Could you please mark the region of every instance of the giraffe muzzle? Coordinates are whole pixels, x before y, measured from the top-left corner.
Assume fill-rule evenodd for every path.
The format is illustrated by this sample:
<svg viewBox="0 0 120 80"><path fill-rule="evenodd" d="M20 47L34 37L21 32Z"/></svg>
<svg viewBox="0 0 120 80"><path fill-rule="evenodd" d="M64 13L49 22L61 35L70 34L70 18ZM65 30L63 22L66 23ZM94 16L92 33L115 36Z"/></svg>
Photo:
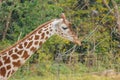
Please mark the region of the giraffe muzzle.
<svg viewBox="0 0 120 80"><path fill-rule="evenodd" d="M75 43L80 46L81 46L81 41L77 40L75 40Z"/></svg>
<svg viewBox="0 0 120 80"><path fill-rule="evenodd" d="M75 37L74 39L74 43L80 46L81 46L81 41L77 38L79 37Z"/></svg>

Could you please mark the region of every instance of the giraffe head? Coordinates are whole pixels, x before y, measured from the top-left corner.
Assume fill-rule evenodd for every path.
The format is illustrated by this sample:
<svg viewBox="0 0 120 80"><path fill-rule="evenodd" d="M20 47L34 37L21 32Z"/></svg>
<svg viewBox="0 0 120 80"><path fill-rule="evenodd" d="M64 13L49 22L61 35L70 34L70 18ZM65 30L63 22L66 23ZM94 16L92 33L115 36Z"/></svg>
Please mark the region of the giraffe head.
<svg viewBox="0 0 120 80"><path fill-rule="evenodd" d="M56 34L61 36L62 37L75 43L79 45L81 45L80 39L79 41L77 34L76 36L75 32L72 31L71 24L66 18L66 17L64 13L61 14L61 19L56 20L56 22L54 24L55 28L55 32Z"/></svg>

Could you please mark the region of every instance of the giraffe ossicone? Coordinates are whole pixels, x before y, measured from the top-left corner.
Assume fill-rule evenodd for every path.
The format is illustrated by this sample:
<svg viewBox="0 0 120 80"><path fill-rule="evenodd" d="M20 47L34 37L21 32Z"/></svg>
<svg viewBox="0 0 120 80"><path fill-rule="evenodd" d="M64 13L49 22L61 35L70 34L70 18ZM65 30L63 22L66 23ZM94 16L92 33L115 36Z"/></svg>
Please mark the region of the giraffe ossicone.
<svg viewBox="0 0 120 80"><path fill-rule="evenodd" d="M0 51L0 80L6 80L18 70L18 68L22 66L38 48L40 48L43 43L49 38L53 35L56 34L73 42L78 44L79 45L81 44L78 38L74 32L72 31L70 23L66 18L64 13L62 13L60 19L55 19L47 22L40 26L30 33L25 37L21 40L16 43L7 49L2 51L1 53Z"/></svg>

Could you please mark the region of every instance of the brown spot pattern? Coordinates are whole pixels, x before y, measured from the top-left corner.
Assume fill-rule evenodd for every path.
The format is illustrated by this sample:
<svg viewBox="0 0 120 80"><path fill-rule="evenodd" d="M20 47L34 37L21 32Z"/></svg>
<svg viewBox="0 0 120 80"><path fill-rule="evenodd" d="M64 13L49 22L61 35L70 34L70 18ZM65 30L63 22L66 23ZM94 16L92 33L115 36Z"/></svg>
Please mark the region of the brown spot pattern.
<svg viewBox="0 0 120 80"><path fill-rule="evenodd" d="M29 44L27 46L27 48L31 48L30 47L33 43L33 41L29 42Z"/></svg>
<svg viewBox="0 0 120 80"><path fill-rule="evenodd" d="M44 39L47 40L49 38L47 37Z"/></svg>
<svg viewBox="0 0 120 80"><path fill-rule="evenodd" d="M41 37L42 35L41 39L43 39L45 35L45 33L42 33Z"/></svg>
<svg viewBox="0 0 120 80"><path fill-rule="evenodd" d="M25 42L24 45L25 48L27 46L27 42Z"/></svg>
<svg viewBox="0 0 120 80"><path fill-rule="evenodd" d="M10 70L7 75L8 78L11 72Z"/></svg>
<svg viewBox="0 0 120 80"><path fill-rule="evenodd" d="M0 70L0 75L5 76L6 72L5 66L4 68L3 66Z"/></svg>
<svg viewBox="0 0 120 80"><path fill-rule="evenodd" d="M32 35L29 39L28 37L28 40L32 40L33 36Z"/></svg>
<svg viewBox="0 0 120 80"><path fill-rule="evenodd" d="M42 44L42 42L40 42L39 45L40 47Z"/></svg>
<svg viewBox="0 0 120 80"><path fill-rule="evenodd" d="M33 46L30 50L34 52L36 51L36 48L34 47Z"/></svg>
<svg viewBox="0 0 120 80"><path fill-rule="evenodd" d="M5 70L5 67L0 68L0 75L5 76L6 73L6 69L9 70L11 68L11 65L7 65ZM13 53L13 50L11 50L7 53L12 56L11 56L13 59L16 59L19 58L18 55L12 54ZM21 61L19 60L15 62L12 62L12 64L14 65L14 67L18 67L21 66ZM5 56L5 57L3 57L3 59L5 64L10 63L10 57L7 57ZM33 44L33 41L30 42L28 43L26 42L24 43L24 46L27 46L27 48L30 48L30 47ZM25 59L29 57L29 55L27 51L24 51L24 54L23 55L22 58L25 58ZM17 52L17 54L21 55L23 51L23 50L20 50L19 52L17 48L15 49L15 52ZM47 39L48 37L45 38L45 33L43 33L41 34L41 39L43 39L44 38ZM7 76L8 76L16 71L13 70L8 72ZM42 45L42 42L39 43L37 40L34 44L36 45L39 44L40 46ZM23 48L23 45L21 44L17 47L21 49ZM36 49L35 47L33 47L30 49L31 51L35 51ZM35 35L35 40L39 39L39 36L38 35ZM30 37L30 38L28 38L28 40L32 40L33 36ZM2 65L2 62L0 61L0 66ZM42 29L38 33L41 33L42 32ZM47 31L46 34L49 34L49 32ZM48 30L48 28L46 28L45 30ZM11 54L12 54L12 55Z"/></svg>
<svg viewBox="0 0 120 80"><path fill-rule="evenodd" d="M26 59L30 56L29 55L27 51L24 51L24 53L22 57L22 58Z"/></svg>
<svg viewBox="0 0 120 80"><path fill-rule="evenodd" d="M8 71L11 67L9 64L7 67L7 69Z"/></svg>
<svg viewBox="0 0 120 80"><path fill-rule="evenodd" d="M13 50L10 50L8 53L10 56L13 52Z"/></svg>
<svg viewBox="0 0 120 80"><path fill-rule="evenodd" d="M39 35L42 31L42 28L38 33Z"/></svg>
<svg viewBox="0 0 120 80"><path fill-rule="evenodd" d="M0 61L0 66L2 66L2 61Z"/></svg>
<svg viewBox="0 0 120 80"><path fill-rule="evenodd" d="M37 41L33 44L38 45L38 41Z"/></svg>
<svg viewBox="0 0 120 80"><path fill-rule="evenodd" d="M44 31L48 30L48 29L47 27Z"/></svg>
<svg viewBox="0 0 120 80"><path fill-rule="evenodd" d="M11 57L14 59L18 59L19 57L15 54L14 53Z"/></svg>
<svg viewBox="0 0 120 80"><path fill-rule="evenodd" d="M3 56L4 64L6 64L10 63L10 57L5 56L4 58Z"/></svg>
<svg viewBox="0 0 120 80"><path fill-rule="evenodd" d="M4 61L7 60L7 56L4 56L3 59Z"/></svg>
<svg viewBox="0 0 120 80"><path fill-rule="evenodd" d="M49 34L49 31L47 31L46 34Z"/></svg>
<svg viewBox="0 0 120 80"><path fill-rule="evenodd" d="M20 56L21 55L23 51L24 50L21 50L17 52Z"/></svg>
<svg viewBox="0 0 120 80"><path fill-rule="evenodd" d="M21 63L19 59L17 62L13 62L14 67L20 67L21 65Z"/></svg>
<svg viewBox="0 0 120 80"><path fill-rule="evenodd" d="M39 39L39 35L35 35L35 40L38 40Z"/></svg>
<svg viewBox="0 0 120 80"><path fill-rule="evenodd" d="M16 52L19 50L16 48L15 51Z"/></svg>
<svg viewBox="0 0 120 80"><path fill-rule="evenodd" d="M22 49L23 47L21 43L18 47L18 48Z"/></svg>
<svg viewBox="0 0 120 80"><path fill-rule="evenodd" d="M12 70L11 74L12 74L16 71Z"/></svg>

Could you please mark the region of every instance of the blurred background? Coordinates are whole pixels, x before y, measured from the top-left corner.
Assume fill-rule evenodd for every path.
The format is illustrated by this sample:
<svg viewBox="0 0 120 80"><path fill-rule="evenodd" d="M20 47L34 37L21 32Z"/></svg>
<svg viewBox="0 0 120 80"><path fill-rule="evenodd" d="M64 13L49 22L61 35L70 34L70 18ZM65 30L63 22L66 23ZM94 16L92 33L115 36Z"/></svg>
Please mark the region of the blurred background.
<svg viewBox="0 0 120 80"><path fill-rule="evenodd" d="M120 80L120 23L119 17L120 15L120 1L118 0L0 0L0 51L12 45L16 42L23 38L23 37L36 28L40 25L52 19L59 18L59 15L64 12L66 15L68 20L72 22L72 26L73 30L77 33L82 43L82 46L78 46L73 43L63 39L61 37L57 36L56 35L51 37L47 42L45 42L41 49L35 52L35 54L27 61L25 65L20 68L10 79L11 80Z"/></svg>

